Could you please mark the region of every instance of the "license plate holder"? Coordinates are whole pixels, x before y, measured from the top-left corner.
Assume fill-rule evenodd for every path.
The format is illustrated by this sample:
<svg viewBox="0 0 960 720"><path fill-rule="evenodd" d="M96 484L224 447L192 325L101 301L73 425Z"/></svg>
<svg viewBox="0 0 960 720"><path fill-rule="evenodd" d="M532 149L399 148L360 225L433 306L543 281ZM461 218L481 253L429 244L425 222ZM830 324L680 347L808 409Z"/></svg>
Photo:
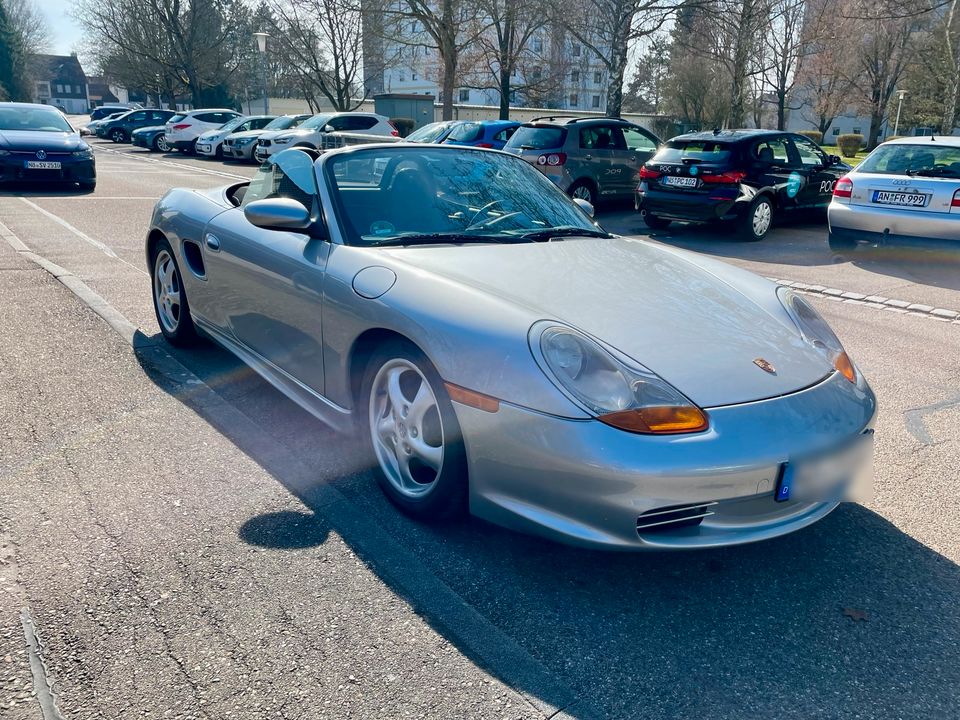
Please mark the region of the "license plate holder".
<svg viewBox="0 0 960 720"><path fill-rule="evenodd" d="M61 163L58 161L25 161L25 169L32 170L61 170Z"/></svg>
<svg viewBox="0 0 960 720"><path fill-rule="evenodd" d="M872 202L876 204L911 207L925 207L931 195L921 193L873 190Z"/></svg>
<svg viewBox="0 0 960 720"><path fill-rule="evenodd" d="M779 503L791 500L818 501L867 498L872 492L872 462L874 442L874 430L868 430L851 442L838 449L795 461L784 462L781 466L774 494L774 500Z"/></svg>
<svg viewBox="0 0 960 720"><path fill-rule="evenodd" d="M671 187L688 188L695 188L698 182L696 178L692 177L668 176L664 176L661 181L663 185Z"/></svg>

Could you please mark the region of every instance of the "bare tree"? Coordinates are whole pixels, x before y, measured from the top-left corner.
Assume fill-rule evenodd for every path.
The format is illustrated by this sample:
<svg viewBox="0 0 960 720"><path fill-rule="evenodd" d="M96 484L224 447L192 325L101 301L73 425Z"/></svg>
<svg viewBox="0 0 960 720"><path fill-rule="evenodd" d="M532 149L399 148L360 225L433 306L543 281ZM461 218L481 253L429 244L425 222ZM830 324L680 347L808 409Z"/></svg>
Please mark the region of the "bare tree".
<svg viewBox="0 0 960 720"><path fill-rule="evenodd" d="M243 54L240 50L250 43L249 11L243 0L80 0L75 15L84 27L103 64L103 59L124 58L124 67L131 68L142 67L146 72L164 77L169 76L187 89L195 106L200 106L212 91L222 94L227 82L240 65Z"/></svg>
<svg viewBox="0 0 960 720"><path fill-rule="evenodd" d="M383 17L382 30L386 41L412 48L437 52L439 59L438 69L443 119L448 120L453 118L453 100L454 90L460 77L460 59L463 52L472 47L486 28L486 23L475 0L385 0L382 10Z"/></svg>
<svg viewBox="0 0 960 720"><path fill-rule="evenodd" d="M29 54L45 53L49 49L51 38L50 23L34 0L2 0L11 27L20 37L25 51Z"/></svg>
<svg viewBox="0 0 960 720"><path fill-rule="evenodd" d="M555 21L562 24L577 41L595 55L607 70L608 79L607 102L607 115L618 118L622 111L625 76L631 51L639 41L657 32L669 21L674 18L681 7L697 4L702 0L580 0L576 4L558 3L555 7Z"/></svg>
<svg viewBox="0 0 960 720"><path fill-rule="evenodd" d="M364 91L361 74L362 66L362 29L360 0L270 0L270 8L275 13L278 30L275 37L283 55L297 68L302 85L310 97L323 96L339 111L353 110L361 104Z"/></svg>
<svg viewBox="0 0 960 720"><path fill-rule="evenodd" d="M822 12L823 5L819 3L808 3L804 0L771 0L770 9L770 28L763 36L766 47L769 69L765 77L775 99L777 129L785 130L788 99L797 82L799 66L811 48L812 38L804 31L813 25L813 14Z"/></svg>
<svg viewBox="0 0 960 720"><path fill-rule="evenodd" d="M858 44L853 40L859 21L845 16L839 3L822 0L808 1L808 17L805 23L804 36L808 38L806 50L801 58L796 72L795 87L801 102L800 115L825 135L830 126L852 103L854 73L849 72L857 64Z"/></svg>

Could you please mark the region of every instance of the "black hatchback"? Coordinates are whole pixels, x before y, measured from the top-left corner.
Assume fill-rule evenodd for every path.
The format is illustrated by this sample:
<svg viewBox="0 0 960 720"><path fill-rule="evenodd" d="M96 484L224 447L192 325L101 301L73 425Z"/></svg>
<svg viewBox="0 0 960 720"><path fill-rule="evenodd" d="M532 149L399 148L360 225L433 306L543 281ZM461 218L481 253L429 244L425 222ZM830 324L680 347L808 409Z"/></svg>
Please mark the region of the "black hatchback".
<svg viewBox="0 0 960 720"><path fill-rule="evenodd" d="M674 220L705 223L721 222L733 225L742 240L762 240L771 228L775 216L800 211L824 211L830 202L834 185L850 168L839 157L830 155L803 135L767 130L715 130L677 136L664 144L640 170L640 181L636 193L636 206L650 229L664 229Z"/></svg>

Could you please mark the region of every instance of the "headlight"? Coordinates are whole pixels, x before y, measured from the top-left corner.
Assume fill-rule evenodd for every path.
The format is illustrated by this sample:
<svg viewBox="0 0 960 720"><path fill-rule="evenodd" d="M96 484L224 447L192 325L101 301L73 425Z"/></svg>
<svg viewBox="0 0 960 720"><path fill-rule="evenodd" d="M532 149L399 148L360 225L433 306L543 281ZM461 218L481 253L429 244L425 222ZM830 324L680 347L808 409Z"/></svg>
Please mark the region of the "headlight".
<svg viewBox="0 0 960 720"><path fill-rule="evenodd" d="M280 137L282 138L276 138L273 142L276 144L287 144L287 143L291 142L292 138L290 137L284 137L286 138Z"/></svg>
<svg viewBox="0 0 960 720"><path fill-rule="evenodd" d="M779 287L777 291L779 299L799 330L803 339L823 354L827 361L851 383L857 383L857 372L851 360L845 351L840 341L826 322L808 302L789 288Z"/></svg>
<svg viewBox="0 0 960 720"><path fill-rule="evenodd" d="M93 156L93 150L88 146L80 150L72 152L71 155L73 158L82 159L91 159Z"/></svg>
<svg viewBox="0 0 960 720"><path fill-rule="evenodd" d="M604 423L630 432L650 434L672 434L698 432L707 429L709 423L706 414L667 382L645 367L626 358L617 356L583 334L569 327L541 321L533 326L530 337L535 356L548 377L563 391L592 415Z"/></svg>

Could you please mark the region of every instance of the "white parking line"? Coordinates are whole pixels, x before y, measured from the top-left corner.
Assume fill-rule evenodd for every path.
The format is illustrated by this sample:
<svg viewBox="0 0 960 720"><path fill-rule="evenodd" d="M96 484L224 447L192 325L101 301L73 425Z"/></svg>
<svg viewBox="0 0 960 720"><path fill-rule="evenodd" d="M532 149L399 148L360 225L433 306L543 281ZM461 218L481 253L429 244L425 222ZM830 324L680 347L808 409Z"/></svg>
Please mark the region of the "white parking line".
<svg viewBox="0 0 960 720"><path fill-rule="evenodd" d="M97 151L109 153L122 157L179 169L188 171L192 173L208 174L214 176L245 181L250 180L249 177L180 163L144 157L108 148L94 146Z"/></svg>
<svg viewBox="0 0 960 720"><path fill-rule="evenodd" d="M121 258L108 246L84 233L63 219L39 206L24 197L19 197L20 200L27 205L63 227L85 242L104 253L104 254L125 264L132 268L138 272L149 277L149 273L145 270Z"/></svg>

